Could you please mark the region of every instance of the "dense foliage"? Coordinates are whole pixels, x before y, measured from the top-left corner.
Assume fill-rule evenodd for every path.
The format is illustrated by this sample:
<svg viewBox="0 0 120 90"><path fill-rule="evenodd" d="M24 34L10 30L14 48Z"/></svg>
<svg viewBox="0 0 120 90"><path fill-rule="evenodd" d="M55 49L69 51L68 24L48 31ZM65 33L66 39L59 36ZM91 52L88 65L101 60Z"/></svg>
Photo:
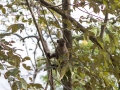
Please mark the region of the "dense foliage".
<svg viewBox="0 0 120 90"><path fill-rule="evenodd" d="M0 69L6 73L0 73L8 82L12 90L25 89L25 90L30 89L36 89L47 90L47 88L51 87L48 74L44 78L45 85L41 85L40 83L36 83L37 75L39 75L40 71L44 69L47 71L52 68L49 65L49 61L46 56L47 49L46 51L46 45L51 46L47 48L48 49L55 48L56 43L56 39L61 38L62 36L62 21L68 25L67 29L72 31L72 48L69 48L69 51L72 55L71 61L69 67L72 74L72 84L73 90L116 90L120 89L120 54L119 50L120 50L119 42L120 34L119 36L120 31L120 27L119 23L120 19L120 4L119 0L71 0L70 8L71 16L64 13L68 11L62 11L62 4L61 0L29 0L29 2L26 0L1 0L0 5L0 22L1 26L0 33ZM52 70L53 74L52 78L54 82L55 90L60 90L61 86L62 86L59 75L56 70ZM21 49L17 46L14 47L14 43L19 43L19 41L23 43L27 50ZM21 75L23 68L30 73L27 78ZM23 58L22 54L16 51L25 51L29 55L24 57ZM49 60L53 63L59 63L55 60ZM67 20L65 19L62 20L62 17L67 17ZM43 67L44 65L48 65L48 67ZM10 37L10 41L6 39ZM30 46L29 42L33 42ZM13 37L18 38L16 39L12 38ZM52 52L55 50L50 50ZM59 73L62 74L64 73Z"/></svg>

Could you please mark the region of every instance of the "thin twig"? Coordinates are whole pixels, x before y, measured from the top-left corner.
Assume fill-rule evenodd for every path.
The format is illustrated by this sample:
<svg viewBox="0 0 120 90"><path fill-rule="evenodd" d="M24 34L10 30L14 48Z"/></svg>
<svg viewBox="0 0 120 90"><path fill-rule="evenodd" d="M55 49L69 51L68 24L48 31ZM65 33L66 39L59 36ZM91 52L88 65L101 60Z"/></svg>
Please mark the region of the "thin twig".
<svg viewBox="0 0 120 90"><path fill-rule="evenodd" d="M35 25L40 38L42 46L43 46L43 49L46 55L47 56L47 52L46 52L43 39L42 34L42 32L40 31L35 18L30 6L28 0L26 0L26 2L31 14ZM47 57L46 66L51 66L51 63L48 57ZM52 82L51 89L51 90L55 90L54 89L53 85L52 87L53 83L53 79L49 77L50 81L50 85ZM48 73L52 75L52 70L48 70Z"/></svg>

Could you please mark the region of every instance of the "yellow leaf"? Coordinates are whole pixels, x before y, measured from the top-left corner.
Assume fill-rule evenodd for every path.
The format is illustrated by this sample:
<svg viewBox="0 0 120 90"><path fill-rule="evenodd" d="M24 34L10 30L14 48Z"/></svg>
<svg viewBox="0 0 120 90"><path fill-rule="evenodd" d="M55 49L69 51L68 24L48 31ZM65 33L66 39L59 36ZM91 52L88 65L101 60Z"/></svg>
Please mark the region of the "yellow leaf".
<svg viewBox="0 0 120 90"><path fill-rule="evenodd" d="M84 39L82 43L85 45L87 45L89 43L85 40Z"/></svg>

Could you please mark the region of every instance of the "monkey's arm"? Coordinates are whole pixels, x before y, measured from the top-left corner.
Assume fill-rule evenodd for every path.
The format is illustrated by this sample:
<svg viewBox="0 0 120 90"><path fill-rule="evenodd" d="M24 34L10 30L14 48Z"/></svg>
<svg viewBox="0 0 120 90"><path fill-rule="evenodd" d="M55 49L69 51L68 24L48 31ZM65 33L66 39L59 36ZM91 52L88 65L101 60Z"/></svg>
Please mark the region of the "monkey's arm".
<svg viewBox="0 0 120 90"><path fill-rule="evenodd" d="M59 57L57 53L53 53L51 56L50 53L47 53L47 56L49 59L54 58L58 59Z"/></svg>
<svg viewBox="0 0 120 90"><path fill-rule="evenodd" d="M53 57L57 58L57 54L55 53L53 53L50 57L51 58L55 58Z"/></svg>

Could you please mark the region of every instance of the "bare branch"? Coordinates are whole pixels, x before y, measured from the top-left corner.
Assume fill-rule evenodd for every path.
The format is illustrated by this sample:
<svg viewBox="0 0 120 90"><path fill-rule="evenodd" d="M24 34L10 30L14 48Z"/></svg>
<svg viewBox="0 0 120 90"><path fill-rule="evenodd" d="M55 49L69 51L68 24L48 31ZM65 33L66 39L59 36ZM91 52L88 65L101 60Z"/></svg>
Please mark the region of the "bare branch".
<svg viewBox="0 0 120 90"><path fill-rule="evenodd" d="M40 31L35 18L30 6L28 0L26 0L26 2L31 14L35 25L40 38L41 43L43 47L43 49L46 55L47 56L47 54L46 49L44 43L45 45L44 39L43 41L44 38L42 36L42 32ZM51 87L50 88L51 90L55 90L54 89L53 85L52 87L53 83L53 79L51 78L52 76L52 70L48 70L48 76L49 82ZM46 64L46 66L51 66L51 63L49 58L47 57ZM51 85L51 83L52 83L52 84Z"/></svg>
<svg viewBox="0 0 120 90"><path fill-rule="evenodd" d="M38 26L34 15L29 4L28 0L26 0L26 2L31 14L36 28L39 35L39 38L43 47L44 51L47 57L47 53L44 45L42 34L42 32L40 31ZM48 64L51 65L51 63L49 59L47 59Z"/></svg>
<svg viewBox="0 0 120 90"><path fill-rule="evenodd" d="M104 33L105 29L108 19L108 12L106 12L104 22L101 26L101 30L100 37L103 38Z"/></svg>

